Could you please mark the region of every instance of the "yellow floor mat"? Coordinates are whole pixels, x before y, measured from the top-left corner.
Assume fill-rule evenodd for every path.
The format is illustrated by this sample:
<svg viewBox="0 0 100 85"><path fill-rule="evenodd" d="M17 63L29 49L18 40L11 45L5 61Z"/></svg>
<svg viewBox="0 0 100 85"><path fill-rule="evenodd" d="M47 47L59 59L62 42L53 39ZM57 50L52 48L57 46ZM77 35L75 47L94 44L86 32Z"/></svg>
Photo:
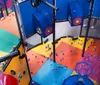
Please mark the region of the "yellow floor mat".
<svg viewBox="0 0 100 85"><path fill-rule="evenodd" d="M52 54L53 48L52 41L49 41L49 42L42 44L32 49L32 51L33 51L44 56L48 58L49 57L50 57L51 52ZM78 48L82 50L83 49L84 39L85 38L80 38L76 40L72 40L72 38L63 38L61 39L60 39L58 43L57 42L56 47L61 43L59 42L63 42L68 44L74 47ZM91 40L90 38L87 42L86 49L91 45L91 41L93 41L92 37Z"/></svg>
<svg viewBox="0 0 100 85"><path fill-rule="evenodd" d="M72 38L63 38L60 40L74 47L81 49L83 49L84 41L85 38L80 38L76 40L72 40ZM91 40L90 38L87 42L86 49L91 45L91 41L93 41L92 37Z"/></svg>

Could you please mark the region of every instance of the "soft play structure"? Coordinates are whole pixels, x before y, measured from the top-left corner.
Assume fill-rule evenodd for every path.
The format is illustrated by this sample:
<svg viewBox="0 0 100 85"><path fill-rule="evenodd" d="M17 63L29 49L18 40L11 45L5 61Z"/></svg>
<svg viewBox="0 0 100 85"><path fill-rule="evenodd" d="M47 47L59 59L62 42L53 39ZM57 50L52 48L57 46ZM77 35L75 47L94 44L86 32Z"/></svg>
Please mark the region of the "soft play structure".
<svg viewBox="0 0 100 85"><path fill-rule="evenodd" d="M99 30L100 24L100 1L98 0L0 0L0 85L100 85L100 52L100 28Z"/></svg>

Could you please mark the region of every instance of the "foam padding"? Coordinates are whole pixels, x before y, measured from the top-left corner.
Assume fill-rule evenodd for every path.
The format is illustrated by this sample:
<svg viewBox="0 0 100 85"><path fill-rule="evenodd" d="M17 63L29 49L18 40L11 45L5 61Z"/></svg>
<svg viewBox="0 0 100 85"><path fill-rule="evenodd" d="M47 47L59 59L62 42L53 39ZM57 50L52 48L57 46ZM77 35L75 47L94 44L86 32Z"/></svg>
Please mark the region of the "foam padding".
<svg viewBox="0 0 100 85"><path fill-rule="evenodd" d="M2 20L0 20L0 28L1 28L17 36L19 36L19 33L17 24L15 14L14 12L13 12L8 15L10 16L8 16ZM3 13L4 11L4 15L6 15L6 11L4 9ZM9 10L8 9L8 11L9 11Z"/></svg>
<svg viewBox="0 0 100 85"><path fill-rule="evenodd" d="M41 85L62 85L63 81L71 75L72 71L72 70L69 69L64 66L61 65L57 63L55 63L51 60L47 60L46 62L34 76L32 79L37 82Z"/></svg>
<svg viewBox="0 0 100 85"><path fill-rule="evenodd" d="M39 54L31 50L27 52L28 61L30 69L31 75L32 76L33 76L37 73L35 72L39 72L38 71L43 65L46 61L46 58L45 58Z"/></svg>
<svg viewBox="0 0 100 85"><path fill-rule="evenodd" d="M18 45L19 41L20 41L18 37L0 28L0 51L9 52L10 52L10 51L13 47L14 46Z"/></svg>
<svg viewBox="0 0 100 85"><path fill-rule="evenodd" d="M73 70L74 70L75 67L77 62L79 62L81 60L81 56L82 52L81 50L70 45L64 42L61 42L56 49L56 52L57 56L56 57L56 61L62 65L67 67ZM52 57L53 56L49 57L52 58Z"/></svg>
<svg viewBox="0 0 100 85"><path fill-rule="evenodd" d="M49 56L50 58L50 54L53 52L53 48L52 41L49 41L49 42L42 44L32 49L33 51L44 56L48 58ZM58 40L60 41L56 44L56 48L61 44L59 43L63 42L71 46L73 46L73 49L74 47L79 49L82 50L83 49L84 39L85 38L80 38L76 40L72 40L72 38L61 38L61 40ZM90 38L87 42L86 47L86 51L87 49L91 44L91 43L93 40L93 38ZM48 44L51 49L49 51L48 48L45 48L48 46ZM40 51L40 49L41 49L41 50Z"/></svg>
<svg viewBox="0 0 100 85"><path fill-rule="evenodd" d="M34 27L33 29L36 29L37 33L42 37L44 38L50 35L53 31L52 22L50 17L48 13L49 12L38 13L37 11L35 14L34 12L32 19L33 19L33 23ZM44 23L45 23L45 24L44 25Z"/></svg>
<svg viewBox="0 0 100 85"><path fill-rule="evenodd" d="M77 40L72 40L72 38L63 38L60 40L72 46L82 50L83 49L84 41L85 38L80 38L82 37L78 38ZM86 46L86 50L91 44L91 41L93 41L93 38L89 38L91 39L88 39Z"/></svg>
<svg viewBox="0 0 100 85"><path fill-rule="evenodd" d="M50 58L50 55L53 49L52 50L53 44L52 46L52 41L45 43L38 46L32 49L33 51L44 56L48 58L49 56ZM48 44L51 49L49 51L48 48L45 48L48 46Z"/></svg>
<svg viewBox="0 0 100 85"><path fill-rule="evenodd" d="M100 40L94 39L91 41L91 45L86 49L86 52L91 53L91 55L93 55L95 56L93 57L100 56Z"/></svg>

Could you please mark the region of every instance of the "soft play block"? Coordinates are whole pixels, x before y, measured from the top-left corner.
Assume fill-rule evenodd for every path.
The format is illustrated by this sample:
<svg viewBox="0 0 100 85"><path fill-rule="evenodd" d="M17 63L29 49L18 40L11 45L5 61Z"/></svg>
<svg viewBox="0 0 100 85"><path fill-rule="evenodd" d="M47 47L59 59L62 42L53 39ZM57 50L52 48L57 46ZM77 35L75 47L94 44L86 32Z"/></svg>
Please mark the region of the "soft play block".
<svg viewBox="0 0 100 85"><path fill-rule="evenodd" d="M69 1L69 6L70 12L69 17L69 21L72 27L73 26L77 26L82 24L83 18L83 12L80 6L77 2L73 1L71 1L70 3Z"/></svg>
<svg viewBox="0 0 100 85"><path fill-rule="evenodd" d="M45 12L37 13L39 12L35 13L34 13L32 18L33 20L34 29L36 29L36 31L40 36L44 38L48 36L53 32L52 23L52 22L48 13L49 12Z"/></svg>

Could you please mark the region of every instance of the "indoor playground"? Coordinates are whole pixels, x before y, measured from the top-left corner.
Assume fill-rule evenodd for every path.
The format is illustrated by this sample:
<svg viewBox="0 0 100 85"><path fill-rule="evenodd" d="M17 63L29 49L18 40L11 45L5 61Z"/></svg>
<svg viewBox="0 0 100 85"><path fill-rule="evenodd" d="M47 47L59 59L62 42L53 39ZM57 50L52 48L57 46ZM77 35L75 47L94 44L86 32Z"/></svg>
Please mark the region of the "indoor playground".
<svg viewBox="0 0 100 85"><path fill-rule="evenodd" d="M0 85L100 85L100 28L99 30L100 24L100 0L0 0Z"/></svg>

